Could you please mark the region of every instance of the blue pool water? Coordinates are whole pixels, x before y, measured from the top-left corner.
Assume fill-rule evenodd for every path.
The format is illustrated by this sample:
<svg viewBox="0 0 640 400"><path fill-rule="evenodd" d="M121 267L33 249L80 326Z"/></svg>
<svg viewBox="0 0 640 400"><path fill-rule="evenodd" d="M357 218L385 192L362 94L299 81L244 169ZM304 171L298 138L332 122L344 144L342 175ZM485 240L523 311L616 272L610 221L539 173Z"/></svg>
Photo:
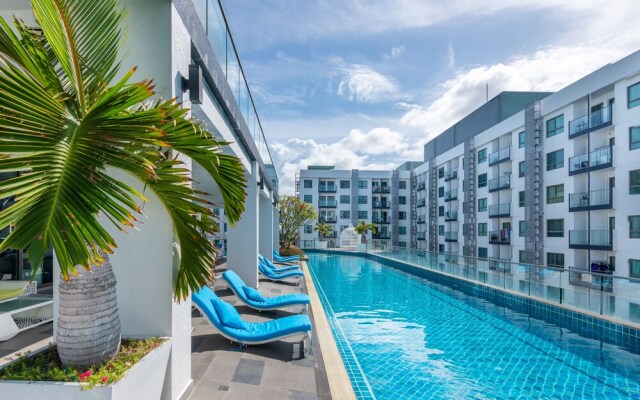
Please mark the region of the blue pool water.
<svg viewBox="0 0 640 400"><path fill-rule="evenodd" d="M640 399L640 356L604 342L582 337L569 330L493 304L485 300L468 296L447 286L437 284L361 257L310 253L310 270L331 324L339 348L358 397L364 399Z"/></svg>

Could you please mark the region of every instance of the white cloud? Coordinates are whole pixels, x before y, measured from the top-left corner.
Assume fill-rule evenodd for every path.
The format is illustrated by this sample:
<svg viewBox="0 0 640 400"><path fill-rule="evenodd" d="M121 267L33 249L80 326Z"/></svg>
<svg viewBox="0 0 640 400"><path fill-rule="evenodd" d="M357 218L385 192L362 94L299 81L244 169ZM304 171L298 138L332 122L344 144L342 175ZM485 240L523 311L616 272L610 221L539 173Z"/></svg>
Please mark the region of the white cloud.
<svg viewBox="0 0 640 400"><path fill-rule="evenodd" d="M337 91L339 95L346 96L349 100L368 103L375 103L391 101L402 96L398 87L395 82L365 65L343 63L338 68L338 72L341 76Z"/></svg>
<svg viewBox="0 0 640 400"><path fill-rule="evenodd" d="M392 48L389 55L385 55L385 58L397 59L406 49L404 45L400 45Z"/></svg>

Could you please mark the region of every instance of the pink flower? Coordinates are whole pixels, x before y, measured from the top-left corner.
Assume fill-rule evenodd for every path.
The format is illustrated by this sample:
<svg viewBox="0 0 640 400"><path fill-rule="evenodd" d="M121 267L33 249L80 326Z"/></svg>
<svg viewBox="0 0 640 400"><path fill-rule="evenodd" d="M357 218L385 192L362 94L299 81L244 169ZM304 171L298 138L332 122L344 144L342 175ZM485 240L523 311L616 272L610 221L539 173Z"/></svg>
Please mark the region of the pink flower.
<svg viewBox="0 0 640 400"><path fill-rule="evenodd" d="M153 348L156 348L157 347L157 343L155 341L153 344Z"/></svg>
<svg viewBox="0 0 640 400"><path fill-rule="evenodd" d="M107 382L108 378L107 376L103 376L101 379L102 383L103 383Z"/></svg>

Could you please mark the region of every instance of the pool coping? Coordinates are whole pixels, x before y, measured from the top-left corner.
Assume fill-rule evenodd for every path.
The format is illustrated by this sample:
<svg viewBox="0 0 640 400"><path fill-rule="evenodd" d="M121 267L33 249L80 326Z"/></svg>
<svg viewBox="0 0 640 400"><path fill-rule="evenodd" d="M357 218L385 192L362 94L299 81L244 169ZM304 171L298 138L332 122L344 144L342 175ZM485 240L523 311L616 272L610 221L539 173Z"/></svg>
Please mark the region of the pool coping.
<svg viewBox="0 0 640 400"><path fill-rule="evenodd" d="M304 275L307 292L310 298L310 306L313 311L313 316L318 344L321 350L323 360L326 374L332 399L356 400L356 395L336 343L331 329L314 283L309 271L308 266L306 261L301 261L302 268Z"/></svg>

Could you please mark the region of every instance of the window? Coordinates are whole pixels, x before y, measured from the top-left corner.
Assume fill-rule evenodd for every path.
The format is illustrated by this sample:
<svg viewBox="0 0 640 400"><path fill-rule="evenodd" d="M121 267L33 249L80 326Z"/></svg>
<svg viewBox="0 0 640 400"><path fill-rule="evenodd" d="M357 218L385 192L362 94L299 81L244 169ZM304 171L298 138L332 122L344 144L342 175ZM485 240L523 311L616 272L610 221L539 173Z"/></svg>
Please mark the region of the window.
<svg viewBox="0 0 640 400"><path fill-rule="evenodd" d="M340 204L349 204L350 202L350 195L340 195Z"/></svg>
<svg viewBox="0 0 640 400"><path fill-rule="evenodd" d="M312 197L314 196L305 194L303 197L303 201L306 203L311 203L313 202Z"/></svg>
<svg viewBox="0 0 640 400"><path fill-rule="evenodd" d="M635 171L630 171L630 189L629 193L632 194L640 194L640 170L633 170Z"/></svg>
<svg viewBox="0 0 640 400"><path fill-rule="evenodd" d="M445 249L443 244L439 244L438 247L438 252L443 253L444 253Z"/></svg>
<svg viewBox="0 0 640 400"><path fill-rule="evenodd" d="M311 188L313 187L312 182L312 180L303 180L303 187L306 188Z"/></svg>
<svg viewBox="0 0 640 400"><path fill-rule="evenodd" d="M358 204L368 204L368 198L365 194L365 196L359 195L357 198Z"/></svg>
<svg viewBox="0 0 640 400"><path fill-rule="evenodd" d="M482 199L478 199L478 212L483 212L487 211L487 198L480 198Z"/></svg>
<svg viewBox="0 0 640 400"><path fill-rule="evenodd" d="M482 247L478 247L478 257L481 258L485 259L488 258L488 252L487 248Z"/></svg>
<svg viewBox="0 0 640 400"><path fill-rule="evenodd" d="M640 278L640 260L630 259L629 260L629 276L633 278Z"/></svg>
<svg viewBox="0 0 640 400"><path fill-rule="evenodd" d="M444 168L439 168L438 172L438 176L439 178L443 178L444 176Z"/></svg>
<svg viewBox="0 0 640 400"><path fill-rule="evenodd" d="M305 225L304 228L304 232L307 233L312 233L313 231L313 226L311 225Z"/></svg>
<svg viewBox="0 0 640 400"><path fill-rule="evenodd" d="M525 131L521 131L523 132L519 132L518 136L519 142L519 148L523 148L525 145Z"/></svg>
<svg viewBox="0 0 640 400"><path fill-rule="evenodd" d="M487 157L487 148L478 151L478 159L477 163L480 164L486 161Z"/></svg>
<svg viewBox="0 0 640 400"><path fill-rule="evenodd" d="M526 221L519 221L519 236L521 237L525 237L526 233Z"/></svg>
<svg viewBox="0 0 640 400"><path fill-rule="evenodd" d="M438 228L438 234L439 236L443 236L444 234L444 225L439 225Z"/></svg>
<svg viewBox="0 0 640 400"><path fill-rule="evenodd" d="M527 263L527 251L525 250L519 250L519 262L522 263Z"/></svg>
<svg viewBox="0 0 640 400"><path fill-rule="evenodd" d="M487 185L487 173L484 173L478 176L478 188L486 187Z"/></svg>
<svg viewBox="0 0 640 400"><path fill-rule="evenodd" d="M408 247L407 246L407 243L405 242L398 242L398 246L404 248Z"/></svg>
<svg viewBox="0 0 640 400"><path fill-rule="evenodd" d="M350 219L350 211L348 210L343 210L345 211L340 211L340 219Z"/></svg>
<svg viewBox="0 0 640 400"><path fill-rule="evenodd" d="M340 188L343 189L350 189L350 183L352 183L348 180L340 180Z"/></svg>
<svg viewBox="0 0 640 400"><path fill-rule="evenodd" d="M406 220L406 213L405 211L401 211L397 214L399 215L399 220Z"/></svg>
<svg viewBox="0 0 640 400"><path fill-rule="evenodd" d="M401 205L405 205L406 203L406 196L399 196L398 199L399 204Z"/></svg>
<svg viewBox="0 0 640 400"><path fill-rule="evenodd" d="M368 182L365 180L358 180L358 188L361 189L367 189L368 187Z"/></svg>
<svg viewBox="0 0 640 400"><path fill-rule="evenodd" d="M438 197L440 198L444 197L444 187L439 187L438 190Z"/></svg>
<svg viewBox="0 0 640 400"><path fill-rule="evenodd" d="M629 137L631 138L629 139L630 145L630 150L640 149L640 126L635 126L637 127L631 127Z"/></svg>
<svg viewBox="0 0 640 400"><path fill-rule="evenodd" d="M438 209L438 214L440 217L444 216L445 210L444 211L444 206L439 206Z"/></svg>
<svg viewBox="0 0 640 400"><path fill-rule="evenodd" d="M633 108L640 105L640 82L636 83L636 84L629 86L627 91L628 97L628 108Z"/></svg>
<svg viewBox="0 0 640 400"><path fill-rule="evenodd" d="M523 162L519 162L518 169L519 174L518 175L520 178L525 176L525 161L521 161Z"/></svg>
<svg viewBox="0 0 640 400"><path fill-rule="evenodd" d="M564 118L563 114L562 114L552 119L546 121L546 137L549 138L564 132Z"/></svg>
<svg viewBox="0 0 640 400"><path fill-rule="evenodd" d="M546 170L548 171L564 167L564 148L553 152L547 153L546 157L547 165Z"/></svg>
<svg viewBox="0 0 640 400"><path fill-rule="evenodd" d="M520 191L519 194L519 207L525 207L525 191Z"/></svg>
<svg viewBox="0 0 640 400"><path fill-rule="evenodd" d="M487 223L478 223L478 236L487 236Z"/></svg>
<svg viewBox="0 0 640 400"><path fill-rule="evenodd" d="M407 187L407 182L403 180L401 181L399 181L399 189L406 189Z"/></svg>
<svg viewBox="0 0 640 400"><path fill-rule="evenodd" d="M629 216L629 237L632 238L640 238L640 216Z"/></svg>
<svg viewBox="0 0 640 400"><path fill-rule="evenodd" d="M358 211L358 220L364 220L368 219L368 211Z"/></svg>
<svg viewBox="0 0 640 400"><path fill-rule="evenodd" d="M564 237L564 220L562 219L548 219L547 222L547 237Z"/></svg>
<svg viewBox="0 0 640 400"><path fill-rule="evenodd" d="M562 184L556 185L548 186L546 190L546 204L564 203L564 185Z"/></svg>
<svg viewBox="0 0 640 400"><path fill-rule="evenodd" d="M404 226L400 226L399 225L398 230L399 235L406 235L407 231L407 228Z"/></svg>
<svg viewBox="0 0 640 400"><path fill-rule="evenodd" d="M564 254L560 253L547 253L547 265L553 267L564 268L565 265L564 260Z"/></svg>

